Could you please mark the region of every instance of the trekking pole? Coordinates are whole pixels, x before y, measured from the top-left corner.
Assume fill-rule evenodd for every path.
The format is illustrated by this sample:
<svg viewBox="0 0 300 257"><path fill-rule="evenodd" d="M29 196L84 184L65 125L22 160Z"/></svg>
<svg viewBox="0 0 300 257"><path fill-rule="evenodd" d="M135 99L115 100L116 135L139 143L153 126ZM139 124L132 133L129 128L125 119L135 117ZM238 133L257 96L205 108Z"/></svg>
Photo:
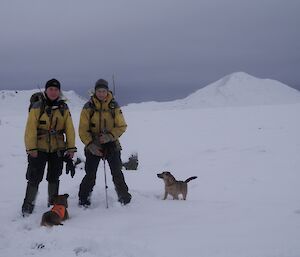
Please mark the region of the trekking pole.
<svg viewBox="0 0 300 257"><path fill-rule="evenodd" d="M105 187L105 191L106 205L107 210L108 208L108 202L107 191L108 187L107 184L106 169L106 160L107 159L103 158L104 166L104 173Z"/></svg>

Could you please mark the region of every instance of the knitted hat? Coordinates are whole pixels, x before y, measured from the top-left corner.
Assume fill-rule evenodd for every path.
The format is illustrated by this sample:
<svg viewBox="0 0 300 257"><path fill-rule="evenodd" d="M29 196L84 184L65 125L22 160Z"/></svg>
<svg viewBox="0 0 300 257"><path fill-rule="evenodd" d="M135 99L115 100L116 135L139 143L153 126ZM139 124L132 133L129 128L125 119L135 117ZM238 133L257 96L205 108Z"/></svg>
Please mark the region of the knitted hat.
<svg viewBox="0 0 300 257"><path fill-rule="evenodd" d="M59 89L59 91L61 86L59 81L55 79L52 79L48 81L47 82L45 86L45 90L47 90L47 88L51 87L55 87Z"/></svg>
<svg viewBox="0 0 300 257"><path fill-rule="evenodd" d="M107 81L103 79L99 79L95 84L95 91L100 88L103 88L108 90L108 83Z"/></svg>

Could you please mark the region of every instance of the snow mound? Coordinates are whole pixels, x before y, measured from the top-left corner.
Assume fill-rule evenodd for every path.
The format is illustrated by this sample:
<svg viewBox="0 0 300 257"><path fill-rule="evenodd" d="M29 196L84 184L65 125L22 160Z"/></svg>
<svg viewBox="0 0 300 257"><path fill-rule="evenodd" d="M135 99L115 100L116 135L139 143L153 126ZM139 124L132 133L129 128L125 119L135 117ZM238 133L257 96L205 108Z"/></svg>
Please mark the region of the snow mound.
<svg viewBox="0 0 300 257"><path fill-rule="evenodd" d="M130 104L125 108L135 110L136 109L140 110L151 109L187 109L200 108L215 107L238 106L272 105L300 103L300 92L278 81L269 79L260 79L243 72L237 72L226 76L219 80L199 90L183 99L167 102L160 103L156 102L149 102L138 104Z"/></svg>
<svg viewBox="0 0 300 257"><path fill-rule="evenodd" d="M31 95L39 91L37 90L1 90L0 93L0 111L4 112L7 114L14 113L27 114L30 99ZM86 100L71 90L72 91L63 91L63 98L66 99L66 103L67 103L70 109L81 109L84 104Z"/></svg>

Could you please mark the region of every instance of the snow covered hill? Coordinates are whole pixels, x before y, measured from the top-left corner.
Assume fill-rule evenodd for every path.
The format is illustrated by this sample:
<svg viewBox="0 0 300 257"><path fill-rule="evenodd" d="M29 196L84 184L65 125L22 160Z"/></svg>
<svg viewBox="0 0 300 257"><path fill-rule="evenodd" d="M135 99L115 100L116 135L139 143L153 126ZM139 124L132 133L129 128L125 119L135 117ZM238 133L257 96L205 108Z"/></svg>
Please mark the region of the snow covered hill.
<svg viewBox="0 0 300 257"><path fill-rule="evenodd" d="M2 112L1 111L7 113L5 114L16 113L21 113L22 115L27 114L28 110L29 102L31 95L37 92L39 92L39 90L0 90L0 114ZM63 98L67 100L66 101L71 110L73 109L76 110L81 109L86 100L71 90L72 91L63 91Z"/></svg>
<svg viewBox="0 0 300 257"><path fill-rule="evenodd" d="M269 79L260 79L243 72L238 72L227 76L199 90L187 97L183 99L167 102L157 103L159 102L149 102L138 104L138 108L136 104L129 104L127 108L131 110L137 109L139 110L156 109L164 110L169 109L187 109L198 108L215 107L238 106L268 105L287 104L300 103L300 92L280 82Z"/></svg>
<svg viewBox="0 0 300 257"><path fill-rule="evenodd" d="M43 213L47 210L47 185L45 181L41 183L34 214L27 218L19 217L26 186L25 174L27 163L23 140L24 130L27 114L28 100L31 92L19 92L17 96L11 91L0 92L0 207L0 257L22 257L27 256L50 257L56 256L73 257L77 256L88 257L183 257L300 257L299 237L300 199L300 158L300 122L299 118L300 104L288 101L286 105L275 104L269 105L235 106L224 108L200 108L196 104L187 108L180 105L171 110L157 110L155 104L143 109L149 103L124 108L123 112L129 128L121 138L123 148L122 157L125 161L133 150L139 153L139 171L123 171L133 197L132 202L127 206L119 206L107 165L109 210L105 208L105 197L103 163L100 164L90 209L84 210L77 206L79 185L84 175L84 170L78 168L73 179L64 172L61 178L61 193L68 193L70 219L60 226L47 229L39 225ZM171 171L179 181L195 175L197 179L189 182L187 201L162 200L164 189L163 183L155 174L165 170ZM72 115L77 132L80 110L84 101L71 93L68 96L72 111ZM238 94L233 84L236 78L228 84L225 80L215 85L229 87L234 95ZM83 156L83 146L77 136L78 155ZM252 95L244 92L244 99L250 99ZM220 98L219 106L225 104Z"/></svg>

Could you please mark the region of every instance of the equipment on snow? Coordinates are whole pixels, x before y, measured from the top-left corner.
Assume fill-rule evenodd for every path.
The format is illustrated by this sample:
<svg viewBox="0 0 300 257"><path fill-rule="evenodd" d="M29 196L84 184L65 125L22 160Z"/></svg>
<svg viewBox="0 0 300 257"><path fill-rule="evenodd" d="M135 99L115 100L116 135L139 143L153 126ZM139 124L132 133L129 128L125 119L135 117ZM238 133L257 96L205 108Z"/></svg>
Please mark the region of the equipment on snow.
<svg viewBox="0 0 300 257"><path fill-rule="evenodd" d="M135 153L130 156L128 161L123 163L124 164L122 164L125 169L128 170L137 170L138 164L138 155L139 154Z"/></svg>

